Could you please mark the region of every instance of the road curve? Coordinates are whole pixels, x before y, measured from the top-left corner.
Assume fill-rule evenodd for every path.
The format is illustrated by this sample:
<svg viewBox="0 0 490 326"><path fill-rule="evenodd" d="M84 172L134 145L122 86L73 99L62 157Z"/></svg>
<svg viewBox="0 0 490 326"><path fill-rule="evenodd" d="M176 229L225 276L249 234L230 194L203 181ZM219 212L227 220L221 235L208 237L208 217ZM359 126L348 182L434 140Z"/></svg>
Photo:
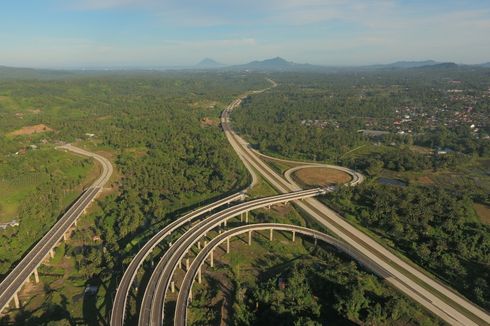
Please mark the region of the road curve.
<svg viewBox="0 0 490 326"><path fill-rule="evenodd" d="M207 258L212 251L227 239L236 236L253 231L270 230L294 232L320 240L329 244L352 257L363 265L383 278L389 276L385 271L380 269L363 255L361 255L353 248L341 241L317 230L294 225L271 223L261 223L259 224L253 224L236 227L221 234L211 240L208 245L203 248L195 258L187 271L180 287L176 304L174 318L174 325L179 326L183 326L187 324L187 309L190 291L196 276Z"/></svg>
<svg viewBox="0 0 490 326"><path fill-rule="evenodd" d="M316 189L306 190L263 198L250 201L239 204L217 213L209 217L192 227L186 232L173 244L169 248L165 253L155 268L147 285L140 310L139 325L161 325L163 321L164 307L165 296L174 272L184 255L206 234L229 219L251 210L272 205L278 203L306 198L326 193L325 190L318 188Z"/></svg>
<svg viewBox="0 0 490 326"><path fill-rule="evenodd" d="M487 312L448 287L428 276L394 254L358 229L347 222L339 215L316 199L308 199L297 204L300 208L343 240L360 251L394 276L386 280L393 285L450 324L459 325L490 325L490 317ZM238 154L271 184L275 188L282 193L297 189L269 167L247 146L245 141L234 132L229 123L229 115L232 110L239 106L243 96L230 104L222 113L221 121L223 129L232 146Z"/></svg>
<svg viewBox="0 0 490 326"><path fill-rule="evenodd" d="M293 173L301 169L315 167L322 167L336 170L344 172L348 174L351 178L350 182L346 185L355 186L365 181L364 175L354 170L344 167L336 165L322 163L312 162L305 162L283 159L270 156L263 154L256 150L251 147L249 143L244 144L252 151L256 154L271 160L287 163L297 164L298 166L290 168L284 172L284 176L288 182L294 186L296 186L298 190L302 188L297 185L295 181L291 177Z"/></svg>
<svg viewBox="0 0 490 326"><path fill-rule="evenodd" d="M87 189L86 189L78 199L54 225L22 259L0 284L0 312L4 309L14 297L38 266L42 263L49 253L63 237L63 236L83 213L109 179L113 170L111 163L105 158L97 154L89 152L68 144L56 148L69 150L78 154L91 157L100 163L102 167L102 172L98 179Z"/></svg>
<svg viewBox="0 0 490 326"><path fill-rule="evenodd" d="M140 267L148 256L156 246L164 240L169 235L174 231L183 225L190 222L206 213L224 205L244 198L244 192L239 192L193 211L179 218L166 226L152 237L138 252L127 267L119 284L117 289L112 308L110 325L115 326L121 326L124 324L125 314L125 310L130 288L135 278Z"/></svg>

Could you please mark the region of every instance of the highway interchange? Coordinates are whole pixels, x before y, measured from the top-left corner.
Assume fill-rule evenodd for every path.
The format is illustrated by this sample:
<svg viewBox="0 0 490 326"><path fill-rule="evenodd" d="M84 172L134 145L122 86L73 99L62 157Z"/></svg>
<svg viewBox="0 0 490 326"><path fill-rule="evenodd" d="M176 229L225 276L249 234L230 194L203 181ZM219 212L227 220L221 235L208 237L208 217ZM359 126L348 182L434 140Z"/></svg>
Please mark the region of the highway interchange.
<svg viewBox="0 0 490 326"><path fill-rule="evenodd" d="M140 268L152 251L178 229L186 225L187 229L174 243L170 243L153 271L144 292L139 315L138 325L162 325L164 321L165 301L168 292L174 289L174 272L185 262L186 275L179 288L174 320L175 325L186 325L186 308L196 274L200 277L204 261L216 247L233 236L248 232L251 238L251 231L266 230L277 230L295 232L322 240L347 253L363 265L382 277L393 286L451 325L490 325L490 317L488 313L410 262L401 258L355 227L314 197L333 190L322 188L304 190L292 179L292 174L299 169L314 166L321 166L338 169L350 173L352 180L348 183L353 187L365 180L361 174L345 168L329 165L283 160L299 165L280 175L269 167L262 158L278 160L264 155L252 149L248 143L235 133L230 124L230 113L237 108L245 97L265 91L278 85L270 79L272 86L263 90L250 92L241 96L230 104L222 113L221 124L227 139L252 176L252 186L261 178L282 194L243 202L224 209L225 205L244 200L246 190L236 193L193 211L173 221L156 234L144 245L127 266L117 289L111 314L111 325L121 326L125 323L127 298ZM48 232L18 264L0 284L0 308L4 309L14 299L18 305L17 293L33 273L38 280L37 268L47 257L108 181L112 173L112 166L109 161L101 156L69 145L59 147L93 158L101 164L102 172L99 178L89 187ZM294 201L294 205L330 231L335 237L328 236L318 231L290 225L272 224L248 224L222 232L229 219L239 217L242 222L245 216L248 223L248 211L290 201ZM203 239L214 230L220 233L208 243ZM191 264L189 254L196 245L199 251ZM218 209L223 209L208 216L206 214Z"/></svg>

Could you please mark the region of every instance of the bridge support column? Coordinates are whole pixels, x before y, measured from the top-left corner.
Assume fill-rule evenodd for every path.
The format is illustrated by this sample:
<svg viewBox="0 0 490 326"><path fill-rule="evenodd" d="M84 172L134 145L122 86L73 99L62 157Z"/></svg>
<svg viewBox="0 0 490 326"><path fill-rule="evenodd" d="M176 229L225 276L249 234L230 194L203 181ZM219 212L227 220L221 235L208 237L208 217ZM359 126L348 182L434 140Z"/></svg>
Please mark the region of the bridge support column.
<svg viewBox="0 0 490 326"><path fill-rule="evenodd" d="M175 282L173 281L171 281L171 292L174 293L175 293Z"/></svg>
<svg viewBox="0 0 490 326"><path fill-rule="evenodd" d="M248 234L248 245L250 246L252 242L252 231L249 231Z"/></svg>
<svg viewBox="0 0 490 326"><path fill-rule="evenodd" d="M224 220L224 227L227 227L227 220Z"/></svg>
<svg viewBox="0 0 490 326"><path fill-rule="evenodd" d="M270 229L269 240L272 241L273 241L273 229L272 228Z"/></svg>
<svg viewBox="0 0 490 326"><path fill-rule="evenodd" d="M70 231L68 231L64 233L63 236L64 241L67 241L69 239L69 235L68 232Z"/></svg>
<svg viewBox="0 0 490 326"><path fill-rule="evenodd" d="M213 249L210 253L210 267L214 267L214 251Z"/></svg>
<svg viewBox="0 0 490 326"><path fill-rule="evenodd" d="M245 223L248 223L249 221L249 213L247 210L245 213Z"/></svg>
<svg viewBox="0 0 490 326"><path fill-rule="evenodd" d="M192 287L189 292L189 302L192 302Z"/></svg>
<svg viewBox="0 0 490 326"><path fill-rule="evenodd" d="M243 222L243 213L240 213L240 222Z"/></svg>
<svg viewBox="0 0 490 326"><path fill-rule="evenodd" d="M17 292L14 295L13 300L14 298L14 304L16 309L19 309L20 307L20 303Z"/></svg>
<svg viewBox="0 0 490 326"><path fill-rule="evenodd" d="M50 249L49 254L51 258L54 258L55 255L54 250L55 249Z"/></svg>
<svg viewBox="0 0 490 326"><path fill-rule="evenodd" d="M230 251L230 237L227 237L226 240L226 253L229 253Z"/></svg>
<svg viewBox="0 0 490 326"><path fill-rule="evenodd" d="M292 242L295 242L295 233L297 232L293 231L292 232Z"/></svg>
<svg viewBox="0 0 490 326"><path fill-rule="evenodd" d="M208 240L205 240L203 246L203 248L206 247L208 242L206 241Z"/></svg>
<svg viewBox="0 0 490 326"><path fill-rule="evenodd" d="M39 281L38 269L36 268L35 268L33 273L34 275L35 283L39 283L40 279Z"/></svg>
<svg viewBox="0 0 490 326"><path fill-rule="evenodd" d="M179 258L178 264L178 268L181 269L181 261Z"/></svg>
<svg viewBox="0 0 490 326"><path fill-rule="evenodd" d="M186 258L186 272L189 270L190 262L189 263L189 258Z"/></svg>
<svg viewBox="0 0 490 326"><path fill-rule="evenodd" d="M314 244L316 247L317 243L317 239L315 236L314 240Z"/></svg>
<svg viewBox="0 0 490 326"><path fill-rule="evenodd" d="M201 267L199 267L198 272L198 283L201 284L202 282Z"/></svg>
<svg viewBox="0 0 490 326"><path fill-rule="evenodd" d="M198 250L201 250L201 243L199 240L197 243Z"/></svg>

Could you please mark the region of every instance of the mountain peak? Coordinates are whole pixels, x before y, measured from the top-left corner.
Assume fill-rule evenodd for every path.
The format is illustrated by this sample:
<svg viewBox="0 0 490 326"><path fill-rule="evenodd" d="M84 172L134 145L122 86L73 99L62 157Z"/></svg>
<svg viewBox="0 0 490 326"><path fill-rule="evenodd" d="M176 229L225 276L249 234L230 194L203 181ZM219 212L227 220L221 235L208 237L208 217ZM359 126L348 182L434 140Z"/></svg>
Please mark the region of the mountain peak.
<svg viewBox="0 0 490 326"><path fill-rule="evenodd" d="M198 67L203 68L215 68L224 66L224 65L210 58L205 58L195 65Z"/></svg>

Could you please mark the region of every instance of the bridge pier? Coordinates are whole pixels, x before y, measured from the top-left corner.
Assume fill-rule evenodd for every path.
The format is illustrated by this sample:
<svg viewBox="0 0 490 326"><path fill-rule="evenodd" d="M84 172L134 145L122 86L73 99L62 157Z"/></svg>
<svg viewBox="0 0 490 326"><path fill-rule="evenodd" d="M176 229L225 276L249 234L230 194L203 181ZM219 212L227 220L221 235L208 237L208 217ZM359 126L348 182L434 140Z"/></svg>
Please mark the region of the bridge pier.
<svg viewBox="0 0 490 326"><path fill-rule="evenodd" d="M248 223L249 221L249 213L247 210L245 213L245 223Z"/></svg>
<svg viewBox="0 0 490 326"><path fill-rule="evenodd" d="M295 242L295 233L297 232L293 231L292 232L292 242Z"/></svg>
<svg viewBox="0 0 490 326"><path fill-rule="evenodd" d="M55 249L50 249L49 253L50 257L50 258L54 258L55 255L54 250Z"/></svg>
<svg viewBox="0 0 490 326"><path fill-rule="evenodd" d="M18 293L16 292L14 295L13 300L14 298L14 304L16 309L19 309L20 307L20 302L18 297Z"/></svg>
<svg viewBox="0 0 490 326"><path fill-rule="evenodd" d="M68 231L64 233L63 236L64 241L67 241L69 238L69 233L68 235L69 231Z"/></svg>
<svg viewBox="0 0 490 326"><path fill-rule="evenodd" d="M226 240L226 253L228 254L230 251L230 237L227 237Z"/></svg>
<svg viewBox="0 0 490 326"><path fill-rule="evenodd" d="M173 281L171 281L171 292L174 293L175 293L175 282Z"/></svg>
<svg viewBox="0 0 490 326"><path fill-rule="evenodd" d="M181 269L181 259L179 259L178 264L178 268Z"/></svg>
<svg viewBox="0 0 490 326"><path fill-rule="evenodd" d="M272 228L270 229L269 240L272 241L273 241L273 229Z"/></svg>
<svg viewBox="0 0 490 326"><path fill-rule="evenodd" d="M198 250L201 250L201 243L199 240L197 243Z"/></svg>
<svg viewBox="0 0 490 326"><path fill-rule="evenodd" d="M243 222L243 213L240 213L240 222Z"/></svg>
<svg viewBox="0 0 490 326"><path fill-rule="evenodd" d="M189 269L190 263L189 258L186 258L186 273Z"/></svg>
<svg viewBox="0 0 490 326"><path fill-rule="evenodd" d="M38 272L37 266L34 270L33 274L34 274L35 283L39 283L40 282Z"/></svg>
<svg viewBox="0 0 490 326"><path fill-rule="evenodd" d="M227 227L227 220L224 220L224 227Z"/></svg>
<svg viewBox="0 0 490 326"><path fill-rule="evenodd" d="M250 246L252 242L252 233L251 229L248 233L248 245Z"/></svg>
<svg viewBox="0 0 490 326"><path fill-rule="evenodd" d="M214 250L211 250L210 255L210 267L214 267Z"/></svg>
<svg viewBox="0 0 490 326"><path fill-rule="evenodd" d="M189 292L189 302L192 302L192 286Z"/></svg>
<svg viewBox="0 0 490 326"><path fill-rule="evenodd" d="M199 267L198 272L198 283L200 284L202 283L201 268L202 267Z"/></svg>

